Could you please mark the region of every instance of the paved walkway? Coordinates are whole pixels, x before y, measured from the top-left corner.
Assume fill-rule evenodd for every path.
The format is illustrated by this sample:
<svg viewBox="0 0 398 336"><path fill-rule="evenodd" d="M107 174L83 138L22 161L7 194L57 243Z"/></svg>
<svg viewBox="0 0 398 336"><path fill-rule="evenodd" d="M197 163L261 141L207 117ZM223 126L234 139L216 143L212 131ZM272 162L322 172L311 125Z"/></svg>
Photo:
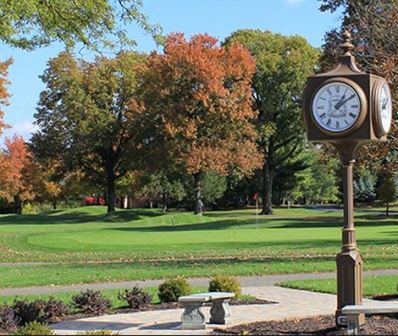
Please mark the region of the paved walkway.
<svg viewBox="0 0 398 336"><path fill-rule="evenodd" d="M150 287L157 287L165 280L147 280L143 281L132 281L112 282L74 285L60 286L25 287L21 288L12 288L0 289L0 296L12 295L49 294L58 292L77 291L89 289L94 290L98 290L118 288L129 288L135 285L143 288ZM245 276L237 277L240 282L242 287L248 287L271 286L283 281L313 279L322 279L333 278L337 275L334 271L329 273L307 273L289 274L262 276ZM386 270L376 270L364 272L364 276L379 275L393 275L398 274L398 269L390 269ZM195 286L208 286L209 278L200 277L202 278L189 278L190 283Z"/></svg>
<svg viewBox="0 0 398 336"><path fill-rule="evenodd" d="M231 306L231 309L233 321L231 325L235 325L260 321L282 320L296 318L300 318L323 315L333 315L336 308L336 295L318 293L284 288L273 286L265 286L263 287L244 287L242 292L264 299L276 302L275 304L257 305L247 305ZM171 310L164 310L122 314L109 315L87 318L71 321L66 321L52 325L57 334L66 335L74 334L88 330L99 329L111 330L122 335L202 335L210 333L215 328L220 328L219 325L208 325L208 330L196 331L185 331L180 330L180 318L182 313L182 309L175 309ZM209 307L205 307L203 310L207 318L209 317ZM373 302L370 300L364 300L368 302ZM223 329L227 326L221 326Z"/></svg>

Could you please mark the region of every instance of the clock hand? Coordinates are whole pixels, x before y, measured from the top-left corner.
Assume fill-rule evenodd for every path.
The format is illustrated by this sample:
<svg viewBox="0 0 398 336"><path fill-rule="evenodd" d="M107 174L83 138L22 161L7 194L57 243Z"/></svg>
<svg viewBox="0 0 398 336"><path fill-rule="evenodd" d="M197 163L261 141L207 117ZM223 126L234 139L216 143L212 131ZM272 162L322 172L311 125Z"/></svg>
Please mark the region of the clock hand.
<svg viewBox="0 0 398 336"><path fill-rule="evenodd" d="M340 99L334 106L335 109L337 109L342 105L340 105L345 98L345 93Z"/></svg>
<svg viewBox="0 0 398 336"><path fill-rule="evenodd" d="M388 97L387 100L386 98L382 106L382 109L385 109L388 103L389 99Z"/></svg>
<svg viewBox="0 0 398 336"><path fill-rule="evenodd" d="M354 95L356 94L352 94L351 96L343 100L341 100L335 105L335 109L337 110L347 102L356 96Z"/></svg>

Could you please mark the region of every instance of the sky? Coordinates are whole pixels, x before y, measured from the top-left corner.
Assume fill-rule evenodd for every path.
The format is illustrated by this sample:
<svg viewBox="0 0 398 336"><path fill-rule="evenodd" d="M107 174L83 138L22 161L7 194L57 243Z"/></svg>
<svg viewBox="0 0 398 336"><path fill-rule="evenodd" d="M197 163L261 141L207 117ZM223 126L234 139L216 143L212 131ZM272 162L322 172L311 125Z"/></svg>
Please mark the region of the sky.
<svg viewBox="0 0 398 336"><path fill-rule="evenodd" d="M341 17L340 13L323 13L319 11L320 2L316 0L144 0L143 12L147 15L151 23L157 23L161 25L165 34L172 32L183 32L188 37L198 33L207 33L222 40L238 29L257 29L266 30L287 35L303 35L313 47L320 47L323 43L324 32L339 26ZM4 120L13 127L7 130L0 139L0 143L4 143L4 137L16 134L22 135L27 141L30 137L31 132L35 131L34 116L40 92L45 88L39 77L45 70L47 61L63 50L62 44L56 44L32 51L23 51L9 47L0 43L0 59L4 60L11 56L15 61L9 70L9 79L11 83L8 90L11 94L10 105L4 108L5 115ZM137 50L147 52L154 50L156 46L152 39L141 30L133 25L128 30L130 37L137 41ZM90 57L89 53L84 51L77 56L84 57Z"/></svg>

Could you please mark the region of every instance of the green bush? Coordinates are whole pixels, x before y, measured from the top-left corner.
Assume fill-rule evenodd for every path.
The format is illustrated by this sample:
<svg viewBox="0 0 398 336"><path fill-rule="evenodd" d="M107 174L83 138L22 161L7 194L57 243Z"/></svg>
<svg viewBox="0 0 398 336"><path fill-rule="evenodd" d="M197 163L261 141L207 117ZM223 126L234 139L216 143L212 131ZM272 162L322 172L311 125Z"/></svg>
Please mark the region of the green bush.
<svg viewBox="0 0 398 336"><path fill-rule="evenodd" d="M231 276L226 276L221 275L213 277L209 283L209 292L234 292L236 297L240 297L241 295L241 286L238 280L235 278Z"/></svg>
<svg viewBox="0 0 398 336"><path fill-rule="evenodd" d="M158 294L160 301L165 303L170 302L177 302L179 297L191 294L192 290L190 285L186 279L179 276L168 280L159 285Z"/></svg>
<svg viewBox="0 0 398 336"><path fill-rule="evenodd" d="M55 335L55 332L46 324L40 323L36 321L32 321L34 322L30 322L23 327L19 328L13 335Z"/></svg>

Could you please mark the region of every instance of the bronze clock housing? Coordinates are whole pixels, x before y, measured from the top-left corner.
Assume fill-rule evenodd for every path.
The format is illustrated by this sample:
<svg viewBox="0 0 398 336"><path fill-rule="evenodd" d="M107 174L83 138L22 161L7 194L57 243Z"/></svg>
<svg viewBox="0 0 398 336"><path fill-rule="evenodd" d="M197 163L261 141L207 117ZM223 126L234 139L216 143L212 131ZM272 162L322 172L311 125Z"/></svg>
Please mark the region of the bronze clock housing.
<svg viewBox="0 0 398 336"><path fill-rule="evenodd" d="M336 68L329 72L316 75L308 78L303 97L303 111L306 128L309 141L318 142L328 142L333 144L337 144L344 140L344 142L351 141L357 143L373 141L386 141L386 134L385 129L381 126L382 121L380 115L380 88L385 82L383 78L360 71L356 65L354 58L348 50L344 55L340 56L339 63ZM346 130L339 132L335 132L322 128L318 122L314 119L313 102L316 94L322 87L332 82L340 82L350 85L357 92L360 102L360 113L354 124Z"/></svg>

